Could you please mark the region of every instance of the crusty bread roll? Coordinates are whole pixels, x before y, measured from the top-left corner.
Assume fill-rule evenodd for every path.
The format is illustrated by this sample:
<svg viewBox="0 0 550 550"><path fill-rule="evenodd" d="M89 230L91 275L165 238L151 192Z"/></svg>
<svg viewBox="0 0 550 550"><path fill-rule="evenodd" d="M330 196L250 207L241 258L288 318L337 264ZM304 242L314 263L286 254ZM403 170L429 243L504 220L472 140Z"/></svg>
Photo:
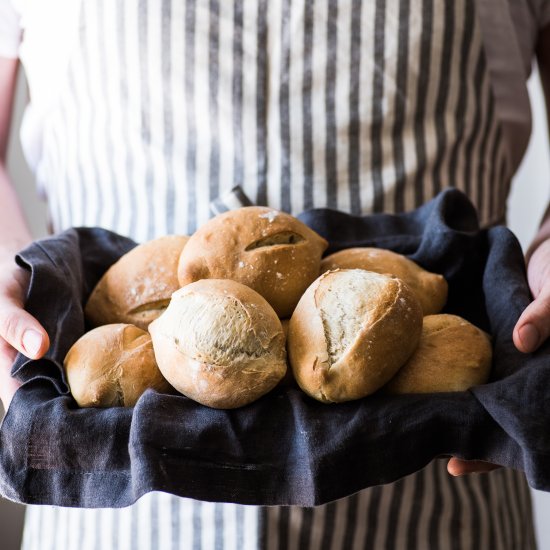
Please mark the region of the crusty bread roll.
<svg viewBox="0 0 550 550"><path fill-rule="evenodd" d="M64 361L64 366L68 383L73 396L80 407L98 407L133 406L148 387L161 392L173 392L172 388L159 371L155 359L150 335L137 327L127 324L113 324L99 327L84 334L70 349Z"/></svg>
<svg viewBox="0 0 550 550"><path fill-rule="evenodd" d="M487 382L490 374L492 359L492 348L490 340L486 333L462 318L454 315L440 314L425 317L419 346L410 359L387 385L385 391L395 394L463 391L473 386Z"/></svg>
<svg viewBox="0 0 550 550"><path fill-rule="evenodd" d="M126 323L133 324L145 330L151 321L158 317L167 306L171 296L180 286L177 277L177 267L180 255L189 237L171 235L158 238L143 244L139 245L123 256L107 270L92 292L85 307L85 315L92 327L113 323Z"/></svg>
<svg viewBox="0 0 550 550"><path fill-rule="evenodd" d="M167 311L149 326L159 367L166 378L179 392L208 407L229 409L243 406L257 399L275 387L285 374L286 368L285 340L281 323L273 309L260 295L250 288L234 281L209 279L197 281L182 288L174 294Z"/></svg>
<svg viewBox="0 0 550 550"><path fill-rule="evenodd" d="M178 274L181 286L203 279L232 279L253 288L267 300L281 318L289 317L304 291L319 274L320 259L328 244L324 239L297 219L287 214L265 207L246 207L221 214L203 225L190 239L181 255Z"/></svg>
<svg viewBox="0 0 550 550"><path fill-rule="evenodd" d="M379 389L390 379L411 355L417 346L422 326L422 310L416 297L406 284L398 278L358 269L327 271L309 287L298 304L291 319L287 344L291 364L297 383L306 393L322 402L341 402L361 398Z"/></svg>
<svg viewBox="0 0 550 550"><path fill-rule="evenodd" d="M345 269L363 269L379 273L395 275L405 281L417 296L421 304L424 315L432 314L440 312L446 303L448 290L448 284L443 276L425 270L404 256L389 250L365 247L346 249L328 256L321 261L321 272L340 268Z"/></svg>

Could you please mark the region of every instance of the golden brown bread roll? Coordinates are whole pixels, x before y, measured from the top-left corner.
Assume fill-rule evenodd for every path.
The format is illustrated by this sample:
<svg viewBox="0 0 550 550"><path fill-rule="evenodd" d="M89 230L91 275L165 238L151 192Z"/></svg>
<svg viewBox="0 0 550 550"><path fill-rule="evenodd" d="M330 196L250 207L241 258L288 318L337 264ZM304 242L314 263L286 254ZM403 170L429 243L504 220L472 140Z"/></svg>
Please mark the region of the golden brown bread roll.
<svg viewBox="0 0 550 550"><path fill-rule="evenodd" d="M409 360L386 386L387 392L395 394L463 391L473 386L487 382L490 374L492 359L492 346L487 334L469 322L455 315L442 314L426 316L418 348Z"/></svg>
<svg viewBox="0 0 550 550"><path fill-rule="evenodd" d="M92 327L113 323L130 323L146 330L151 321L158 317L167 306L171 296L180 286L177 277L177 267L180 255L189 237L172 235L158 238L143 244L139 245L123 256L107 270L92 292L85 307L85 315Z"/></svg>
<svg viewBox="0 0 550 550"><path fill-rule="evenodd" d="M418 343L422 326L422 311L416 296L401 279L359 269L327 271L317 279L306 291L295 310L290 322L287 346L291 365L298 385L309 395L323 402L341 402L360 398L375 392L389 380L412 354Z"/></svg>
<svg viewBox="0 0 550 550"><path fill-rule="evenodd" d="M178 274L181 286L203 279L229 279L237 281L252 288L266 299L281 318L289 317L304 291L319 274L320 259L328 244L324 239L297 219L287 214L264 207L244 207L217 216L202 226L190 239L181 255Z"/></svg>
<svg viewBox="0 0 550 550"><path fill-rule="evenodd" d="M446 303L448 290L448 284L443 276L425 270L404 256L389 250L365 247L346 249L328 256L321 261L321 272L340 268L345 269L363 269L379 273L395 275L403 280L416 294L421 304L424 315L434 314L440 312Z"/></svg>
<svg viewBox="0 0 550 550"><path fill-rule="evenodd" d="M113 324L99 327L83 335L70 349L64 361L64 366L71 393L80 407L96 407L133 406L148 387L161 392L172 392L172 388L159 371L155 359L150 335L136 326L125 324Z"/></svg>
<svg viewBox="0 0 550 550"><path fill-rule="evenodd" d="M273 389L283 377L287 368L284 335L280 320L266 300L250 288L234 281L206 279L187 285L174 294L167 310L149 327L159 368L170 383L181 393L202 404L215 408L236 408L252 402Z"/></svg>

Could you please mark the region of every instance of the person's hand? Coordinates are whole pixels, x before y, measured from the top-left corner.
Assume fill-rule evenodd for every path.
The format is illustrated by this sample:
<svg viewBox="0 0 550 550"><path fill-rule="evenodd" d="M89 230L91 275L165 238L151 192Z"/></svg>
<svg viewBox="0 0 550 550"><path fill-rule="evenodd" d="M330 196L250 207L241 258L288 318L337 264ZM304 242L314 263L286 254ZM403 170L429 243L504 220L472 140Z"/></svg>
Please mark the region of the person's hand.
<svg viewBox="0 0 550 550"><path fill-rule="evenodd" d="M514 344L519 351L526 353L533 353L550 335L550 239L546 239L536 248L530 257L527 269L527 277L530 289L534 300L524 311L517 322L513 334Z"/></svg>
<svg viewBox="0 0 550 550"><path fill-rule="evenodd" d="M18 350L31 359L37 359L43 356L49 347L49 339L47 333L37 320L23 309L30 276L28 272L20 268L12 261L0 262L0 398L6 412L8 408L12 398L20 384L11 375L11 368Z"/></svg>
<svg viewBox="0 0 550 550"><path fill-rule="evenodd" d="M519 351L526 353L534 352L550 335L550 239L541 243L532 254L528 263L527 276L530 289L534 300L524 311L516 323L513 333L513 340L516 347ZM456 476L472 473L483 473L499 468L498 465L476 460L467 461L453 457L448 461L447 470L451 475Z"/></svg>

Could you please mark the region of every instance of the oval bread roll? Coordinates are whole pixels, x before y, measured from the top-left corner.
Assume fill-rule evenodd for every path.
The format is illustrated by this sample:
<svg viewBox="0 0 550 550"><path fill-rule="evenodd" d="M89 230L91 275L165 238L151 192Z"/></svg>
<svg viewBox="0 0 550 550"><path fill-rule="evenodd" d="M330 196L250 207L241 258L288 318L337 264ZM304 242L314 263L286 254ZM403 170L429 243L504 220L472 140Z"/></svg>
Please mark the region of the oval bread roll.
<svg viewBox="0 0 550 550"><path fill-rule="evenodd" d="M265 207L245 207L221 214L204 224L190 239L181 255L178 273L180 285L184 286L200 279L231 279L250 287L265 298L281 318L290 316L304 291L319 274L321 256L328 244L324 239L293 216Z"/></svg>
<svg viewBox="0 0 550 550"><path fill-rule="evenodd" d="M308 289L300 301L290 321L288 344L290 362L298 385L313 398L326 403L347 401L361 398L374 392L388 382L414 351L418 343L422 326L422 310L416 297L404 282L398 278L358 269L329 271L320 276Z"/></svg>
<svg viewBox="0 0 550 550"><path fill-rule="evenodd" d="M137 246L122 257L107 270L92 292L85 307L85 315L92 327L113 323L129 323L146 330L150 322L157 318L168 305L171 295L180 287L177 277L177 267L180 255L189 238L185 236L170 235L158 238Z"/></svg>
<svg viewBox="0 0 550 550"><path fill-rule="evenodd" d="M133 406L148 387L161 392L172 392L172 388L159 371L155 359L150 335L136 326L125 324L113 324L99 327L84 334L70 349L64 361L64 367L71 393L80 407L98 407Z"/></svg>
<svg viewBox="0 0 550 550"><path fill-rule="evenodd" d="M387 392L394 394L463 391L473 386L485 383L489 378L492 361L492 348L490 340L486 333L462 318L454 315L442 314L440 315L425 316L421 339L417 350L386 387Z"/></svg>
<svg viewBox="0 0 550 550"><path fill-rule="evenodd" d="M285 340L280 320L269 304L257 293L247 286L228 280L201 280L181 288L175 293L166 312L149 326L159 367L163 374L178 391L196 401L209 407L226 409L239 407L252 402L273 389L286 373Z"/></svg>
<svg viewBox="0 0 550 550"><path fill-rule="evenodd" d="M379 273L395 275L403 280L416 294L422 307L424 315L439 313L443 308L447 299L448 285L444 277L425 270L404 256L389 250L365 247L346 249L333 254L323 259L321 265L321 272L340 268L345 269L363 269Z"/></svg>

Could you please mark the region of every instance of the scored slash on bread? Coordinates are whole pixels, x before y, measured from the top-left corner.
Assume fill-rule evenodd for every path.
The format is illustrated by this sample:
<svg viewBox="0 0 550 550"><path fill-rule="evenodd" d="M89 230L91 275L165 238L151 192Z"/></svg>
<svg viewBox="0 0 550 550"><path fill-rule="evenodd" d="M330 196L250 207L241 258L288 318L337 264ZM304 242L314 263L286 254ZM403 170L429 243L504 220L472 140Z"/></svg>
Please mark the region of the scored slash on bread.
<svg viewBox="0 0 550 550"><path fill-rule="evenodd" d="M328 245L327 241L296 218L288 214L265 207L244 207L217 216L200 227L190 239L181 255L178 270L178 276L181 287L201 279L230 279L241 283L253 289L265 298L281 318L289 317L304 291L319 274L320 259Z"/></svg>
<svg viewBox="0 0 550 550"><path fill-rule="evenodd" d="M144 329L163 312L169 303L171 296L180 286L177 277L177 267L180 255L190 237L171 235L158 238L143 244L139 245L123 256L107 270L92 292L85 307L85 316L92 327L113 323L130 323Z"/></svg>

